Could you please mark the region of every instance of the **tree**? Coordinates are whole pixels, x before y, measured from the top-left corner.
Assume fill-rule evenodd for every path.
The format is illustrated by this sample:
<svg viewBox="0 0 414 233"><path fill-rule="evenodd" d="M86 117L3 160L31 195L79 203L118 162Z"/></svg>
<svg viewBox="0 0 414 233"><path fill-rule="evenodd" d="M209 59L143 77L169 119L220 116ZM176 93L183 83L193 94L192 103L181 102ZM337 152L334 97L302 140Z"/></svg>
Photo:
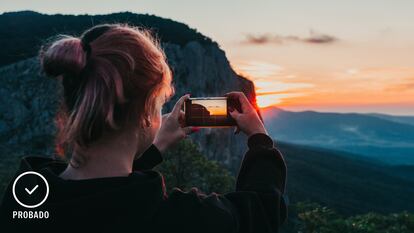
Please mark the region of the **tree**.
<svg viewBox="0 0 414 233"><path fill-rule="evenodd" d="M350 232L357 233L405 233L414 232L414 214L406 212L384 215L377 213L369 213L348 217L341 216L331 209L319 205L314 203L298 203L293 207L297 213L297 215L299 222L296 227L297 231L295 232L312 233L346 233Z"/></svg>
<svg viewBox="0 0 414 233"><path fill-rule="evenodd" d="M195 187L207 193L213 192L224 193L232 190L234 185L235 178L230 175L229 171L216 162L208 160L199 150L197 146L189 139L185 139L169 150L164 156L165 161L160 165L156 169L162 173L165 179L167 190L171 191L175 187L185 190Z"/></svg>

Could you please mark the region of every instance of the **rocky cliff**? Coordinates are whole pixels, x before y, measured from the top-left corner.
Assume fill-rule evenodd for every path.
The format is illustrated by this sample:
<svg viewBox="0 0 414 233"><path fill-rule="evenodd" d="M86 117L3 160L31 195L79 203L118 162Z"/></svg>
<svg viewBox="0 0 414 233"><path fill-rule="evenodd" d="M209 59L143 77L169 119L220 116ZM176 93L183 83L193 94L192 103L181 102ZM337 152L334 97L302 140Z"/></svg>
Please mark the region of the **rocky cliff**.
<svg viewBox="0 0 414 233"><path fill-rule="evenodd" d="M42 76L37 58L33 57L0 68L0 150L1 156L7 156L4 151L12 151L17 154L30 154L53 155L53 141L55 132L54 117L59 101L61 86L56 80ZM183 44L173 43L173 41L162 43L173 71L177 96L166 106L168 111L177 98L183 94L189 93L193 96L219 96L229 91L239 90L244 92L253 102L255 98L254 87L252 82L237 75L232 69L223 51L214 43L202 43L196 39ZM193 135L194 141L200 145L204 153L208 158L218 160L234 171L239 165L240 159L245 149L245 138L240 135L234 136L231 129L204 129L196 135Z"/></svg>
<svg viewBox="0 0 414 233"><path fill-rule="evenodd" d="M198 42L194 41L182 46L168 43L164 44L165 51L169 62L173 70L175 85L177 92L176 98L186 93L191 93L192 96L220 96L230 91L243 91L253 103L255 100L255 95L254 86L252 82L236 74L231 67L226 57L224 52L215 45L202 45ZM237 169L243 152L246 148L245 143L246 138L240 135L234 136L232 129L203 129L202 131L192 136L195 142L199 143L204 153L208 158L220 161L233 170ZM172 103L176 102L173 99Z"/></svg>

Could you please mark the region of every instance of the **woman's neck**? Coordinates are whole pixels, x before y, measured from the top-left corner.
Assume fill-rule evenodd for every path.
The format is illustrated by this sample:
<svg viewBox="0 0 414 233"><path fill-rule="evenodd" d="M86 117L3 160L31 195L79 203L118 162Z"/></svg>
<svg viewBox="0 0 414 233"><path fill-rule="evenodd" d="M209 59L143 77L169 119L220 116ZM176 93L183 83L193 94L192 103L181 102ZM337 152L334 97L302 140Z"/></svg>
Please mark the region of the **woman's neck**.
<svg viewBox="0 0 414 233"><path fill-rule="evenodd" d="M113 177L128 176L132 171L132 161L122 160L117 159L113 160L107 158L103 158L105 156L101 156L102 158L97 159L88 159L86 163L81 165L80 167L75 167L71 165L68 165L64 172L60 174L60 177L64 179L76 180L109 177ZM120 156L119 154L115 154L110 157Z"/></svg>
<svg viewBox="0 0 414 233"><path fill-rule="evenodd" d="M69 165L64 172L60 174L60 178L74 180L110 177L128 176L132 171L132 167L137 148L138 139L133 136L124 134L116 137L104 138L92 144L86 149L76 149L72 157L72 162L78 158L85 158L78 166Z"/></svg>

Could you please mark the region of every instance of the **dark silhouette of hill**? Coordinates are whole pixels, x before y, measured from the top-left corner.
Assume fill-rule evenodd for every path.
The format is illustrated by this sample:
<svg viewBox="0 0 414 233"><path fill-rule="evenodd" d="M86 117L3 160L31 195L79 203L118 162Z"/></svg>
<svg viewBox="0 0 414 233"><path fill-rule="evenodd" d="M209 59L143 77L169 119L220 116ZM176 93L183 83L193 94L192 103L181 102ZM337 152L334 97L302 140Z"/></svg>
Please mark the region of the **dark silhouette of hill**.
<svg viewBox="0 0 414 233"><path fill-rule="evenodd" d="M191 108L191 112L193 115L193 117L200 118L210 117L210 113L206 107L200 104L192 104Z"/></svg>
<svg viewBox="0 0 414 233"><path fill-rule="evenodd" d="M211 39L182 23L152 15L142 14L137 14L128 12L116 13L105 15L60 15L62 14L50 15L42 14L31 11L15 12L5 13L0 15L0 43L2 46L0 53L0 66L6 65L21 60L35 56L38 52L41 44L47 39L58 34L63 34L78 35L83 31L91 26L103 23L116 23L120 22L152 29L162 42L168 42L180 45L184 45L191 41L197 41L203 44L216 44Z"/></svg>
<svg viewBox="0 0 414 233"><path fill-rule="evenodd" d="M378 163L374 163L359 159L357 156L342 152L314 147L297 145L280 142L277 142L278 147L284 155L288 169L288 195L291 203L295 203L299 201L305 201L318 202L324 205L335 209L344 214L357 214L370 211L384 213L397 212L405 210L410 211L414 211L414 180L406 179L396 175L401 168Z"/></svg>
<svg viewBox="0 0 414 233"><path fill-rule="evenodd" d="M374 116L367 114L345 113L325 113L310 111L297 112L287 111L277 108L269 108L263 113L265 122L270 134L277 140L285 141L297 144L309 145L347 151L392 164L397 164L414 165L414 125L405 124Z"/></svg>

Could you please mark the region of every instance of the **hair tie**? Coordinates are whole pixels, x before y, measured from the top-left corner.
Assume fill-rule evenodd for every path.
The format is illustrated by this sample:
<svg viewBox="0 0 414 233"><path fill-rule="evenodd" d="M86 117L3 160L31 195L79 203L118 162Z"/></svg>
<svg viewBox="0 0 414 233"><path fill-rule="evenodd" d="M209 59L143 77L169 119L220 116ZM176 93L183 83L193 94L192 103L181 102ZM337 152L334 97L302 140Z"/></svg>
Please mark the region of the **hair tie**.
<svg viewBox="0 0 414 233"><path fill-rule="evenodd" d="M91 41L92 42L110 29L114 27L113 25L101 25L99 26L93 27L93 28L89 30L84 33L81 39L82 47L85 52L87 55L87 57L89 57L91 53L92 49L90 45Z"/></svg>
<svg viewBox="0 0 414 233"><path fill-rule="evenodd" d="M89 43L85 43L84 41L81 41L82 47L88 58L90 55L91 51L91 47Z"/></svg>

